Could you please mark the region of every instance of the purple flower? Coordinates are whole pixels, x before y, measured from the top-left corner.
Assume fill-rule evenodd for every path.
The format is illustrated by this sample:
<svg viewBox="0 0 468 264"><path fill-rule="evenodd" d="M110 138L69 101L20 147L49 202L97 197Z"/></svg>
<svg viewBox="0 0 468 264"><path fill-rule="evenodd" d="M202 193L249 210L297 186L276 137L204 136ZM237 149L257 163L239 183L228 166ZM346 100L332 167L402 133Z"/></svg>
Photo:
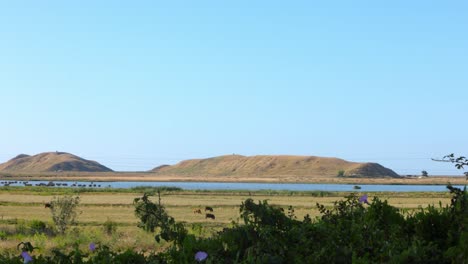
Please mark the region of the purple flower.
<svg viewBox="0 0 468 264"><path fill-rule="evenodd" d="M196 253L195 256L195 260L199 262L203 261L204 260L208 257L208 254L206 252L200 251Z"/></svg>
<svg viewBox="0 0 468 264"><path fill-rule="evenodd" d="M23 251L21 254L22 258L23 256L24 262L24 263L28 263L34 260L32 258L27 251Z"/></svg>
<svg viewBox="0 0 468 264"><path fill-rule="evenodd" d="M369 204L367 198L368 200L368 198L367 194L365 194L359 198L359 202L362 203L364 203Z"/></svg>
<svg viewBox="0 0 468 264"><path fill-rule="evenodd" d="M95 251L96 247L95 243L93 242L92 241L89 245L89 250L91 251Z"/></svg>

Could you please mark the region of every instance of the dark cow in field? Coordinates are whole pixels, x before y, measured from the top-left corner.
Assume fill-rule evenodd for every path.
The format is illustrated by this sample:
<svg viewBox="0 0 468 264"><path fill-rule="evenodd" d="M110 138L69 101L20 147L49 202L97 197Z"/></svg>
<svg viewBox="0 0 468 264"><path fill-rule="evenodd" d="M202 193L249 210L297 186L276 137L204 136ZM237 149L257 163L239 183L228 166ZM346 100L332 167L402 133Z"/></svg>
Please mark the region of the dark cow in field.
<svg viewBox="0 0 468 264"><path fill-rule="evenodd" d="M192 212L195 214L202 214L201 209L196 209Z"/></svg>
<svg viewBox="0 0 468 264"><path fill-rule="evenodd" d="M52 208L52 204L50 203L45 203L44 206L44 208Z"/></svg>
<svg viewBox="0 0 468 264"><path fill-rule="evenodd" d="M209 206L206 206L205 209L205 211L208 211L213 212L213 208Z"/></svg>
<svg viewBox="0 0 468 264"><path fill-rule="evenodd" d="M213 214L207 213L205 216L206 220L207 219L209 218L214 220L215 219L215 215Z"/></svg>

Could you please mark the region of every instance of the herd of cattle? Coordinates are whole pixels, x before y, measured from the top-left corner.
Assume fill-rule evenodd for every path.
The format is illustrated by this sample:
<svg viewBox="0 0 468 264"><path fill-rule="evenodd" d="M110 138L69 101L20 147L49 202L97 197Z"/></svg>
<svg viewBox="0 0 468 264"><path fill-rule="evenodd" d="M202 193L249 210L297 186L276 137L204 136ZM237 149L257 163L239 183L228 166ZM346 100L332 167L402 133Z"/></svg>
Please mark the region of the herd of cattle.
<svg viewBox="0 0 468 264"><path fill-rule="evenodd" d="M208 206L206 206L205 209L205 219L213 219L213 220L215 219L215 215L213 214L213 210L214 211L212 207ZM200 209L196 209L192 212L195 214L202 214L202 210ZM207 212L211 212L212 213L207 213Z"/></svg>
<svg viewBox="0 0 468 264"><path fill-rule="evenodd" d="M95 184L92 182L89 184L79 184L76 182L72 184L64 183L56 183L52 181L47 182L49 183L40 183L34 184L35 186L52 187L58 186L85 187L101 187L101 185L99 184ZM22 184L25 186L32 186L34 185L28 181L2 181L1 180L0 185L6 186Z"/></svg>

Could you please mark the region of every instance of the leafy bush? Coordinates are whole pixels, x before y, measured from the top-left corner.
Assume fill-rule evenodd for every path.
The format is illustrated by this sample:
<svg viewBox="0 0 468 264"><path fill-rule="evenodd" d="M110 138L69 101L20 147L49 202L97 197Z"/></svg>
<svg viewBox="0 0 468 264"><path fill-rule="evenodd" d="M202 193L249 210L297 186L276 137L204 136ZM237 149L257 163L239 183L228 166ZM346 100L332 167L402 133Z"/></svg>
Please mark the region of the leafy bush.
<svg viewBox="0 0 468 264"><path fill-rule="evenodd" d="M16 222L15 227L15 233L18 234L24 235L29 234L29 229L25 221L24 220L20 220Z"/></svg>
<svg viewBox="0 0 468 264"><path fill-rule="evenodd" d="M115 233L117 229L117 223L113 221L108 218L104 223L103 226L104 231L107 235L111 235Z"/></svg>
<svg viewBox="0 0 468 264"><path fill-rule="evenodd" d="M198 238L190 234L185 234L179 246L170 248L164 253L166 258L179 263L187 263L192 261L193 256L199 249L208 252L210 261L215 263L374 263L450 263L467 258L466 245L460 243L468 238L466 224L468 213L467 192L448 186L453 197L450 206L438 208L431 206L416 213L407 216L398 209L375 197L370 203L354 194L341 201L336 201L331 209L321 205L317 205L322 215L314 221L307 215L302 221L296 219L292 208L286 213L264 201L254 202L251 198L242 203L240 209L242 224L237 223L231 228L227 228L210 238ZM155 212L161 208L154 207ZM146 218L141 218L143 223Z"/></svg>
<svg viewBox="0 0 468 264"><path fill-rule="evenodd" d="M38 220L31 220L33 221L29 222L29 226L31 234L46 234L50 235L53 234L52 230L47 225L45 222Z"/></svg>
<svg viewBox="0 0 468 264"><path fill-rule="evenodd" d="M52 201L50 202L51 206L50 207L53 221L55 225L58 232L59 233L63 234L69 226L75 223L76 217L78 213L77 209L80 200L79 196L74 196L66 195L59 197L54 197Z"/></svg>
<svg viewBox="0 0 468 264"><path fill-rule="evenodd" d="M152 195L146 193L140 198L134 198L135 214L140 220L138 226L146 231L153 232L158 228L159 232L155 237L155 239L158 243L162 238L167 241L174 242L179 246L183 240L188 233L183 224L175 222L174 218L168 215L164 207L161 203L160 195L160 191L158 191L158 196L159 200L157 204L152 202L149 198Z"/></svg>
<svg viewBox="0 0 468 264"><path fill-rule="evenodd" d="M1 230L0 231L0 240L6 240L7 236L6 232Z"/></svg>
<svg viewBox="0 0 468 264"><path fill-rule="evenodd" d="M105 244L90 248L90 252L82 252L77 248L66 254L55 249L52 256L33 256L34 263L194 263L197 256L204 256L206 260L199 260L208 263L468 263L468 198L467 191L448 186L452 195L451 204L444 207L431 206L411 214L404 214L399 209L376 197L369 202L366 196L359 197L353 194L340 201L335 202L331 208L318 204L321 216L313 220L307 215L301 220L297 220L292 207L286 213L264 201L245 200L240 207L241 223L235 223L210 237L195 236L196 231L189 233L184 225L176 222L167 213L160 200L156 203L150 200L150 194L134 199L135 213L140 220L139 226L149 232L156 233L155 238L158 243L162 239L171 242L168 248L160 252L150 254L128 250L123 252L113 252ZM21 263L19 257L6 255L0 257L0 263ZM32 245L24 243L22 251L33 252Z"/></svg>
<svg viewBox="0 0 468 264"><path fill-rule="evenodd" d="M179 187L167 186L154 187L150 186L135 186L137 187L133 187L130 189L134 192L140 192L147 193L153 195L159 192L173 192L182 191L183 189Z"/></svg>

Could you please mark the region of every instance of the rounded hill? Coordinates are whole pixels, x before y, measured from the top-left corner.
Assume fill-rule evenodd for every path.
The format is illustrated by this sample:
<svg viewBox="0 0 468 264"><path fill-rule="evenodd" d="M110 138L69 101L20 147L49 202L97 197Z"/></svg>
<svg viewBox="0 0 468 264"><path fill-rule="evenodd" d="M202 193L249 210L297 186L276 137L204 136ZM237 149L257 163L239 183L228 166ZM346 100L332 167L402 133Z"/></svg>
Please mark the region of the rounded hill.
<svg viewBox="0 0 468 264"><path fill-rule="evenodd" d="M112 170L102 165L95 161L87 160L72 154L64 152L46 152L31 156L23 154L21 154L10 160L0 165L0 171L5 172L50 172L71 171L94 172L110 172Z"/></svg>
<svg viewBox="0 0 468 264"><path fill-rule="evenodd" d="M350 162L342 159L326 157L310 156L288 156L284 155L276 156L263 155L255 156L228 155L210 158L186 160L171 166L166 165L157 167L151 171L161 175L211 176L253 176L257 177L268 176L326 176L361 177L400 177L397 173L376 163L366 163Z"/></svg>

